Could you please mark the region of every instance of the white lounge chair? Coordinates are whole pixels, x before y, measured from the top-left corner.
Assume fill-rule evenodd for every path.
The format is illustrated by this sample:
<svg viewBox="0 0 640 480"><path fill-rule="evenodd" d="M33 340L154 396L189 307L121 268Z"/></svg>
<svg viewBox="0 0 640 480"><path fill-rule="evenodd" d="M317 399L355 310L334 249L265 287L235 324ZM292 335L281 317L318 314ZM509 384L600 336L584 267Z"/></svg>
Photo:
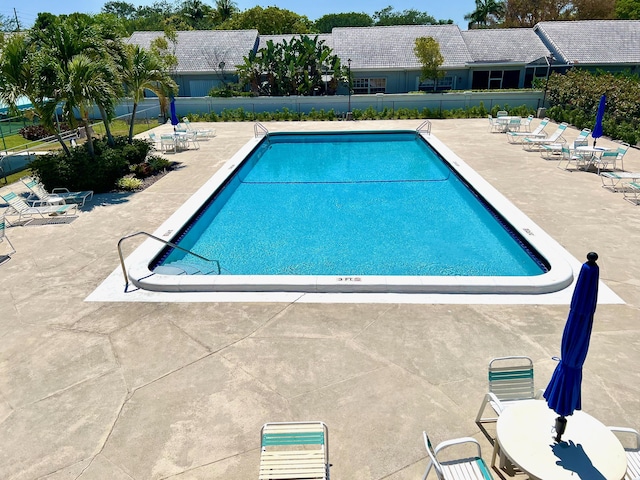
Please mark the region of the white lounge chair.
<svg viewBox="0 0 640 480"><path fill-rule="evenodd" d="M614 192L625 189L626 182L632 183L636 183L640 181L640 172L601 172L600 177L602 181L602 187L609 189Z"/></svg>
<svg viewBox="0 0 640 480"><path fill-rule="evenodd" d="M626 184L623 192L623 198L626 200L638 205L640 201L640 183L636 182L631 182Z"/></svg>
<svg viewBox="0 0 640 480"><path fill-rule="evenodd" d="M30 206L21 198L17 196L14 192L9 192L8 194L0 195L3 200L9 204L9 214L14 214L18 216L18 222L22 221L23 217L32 220L36 217L45 219L58 216L75 216L70 214L71 212L76 213L77 211L77 204L48 205Z"/></svg>
<svg viewBox="0 0 640 480"><path fill-rule="evenodd" d="M540 152L542 157L547 159L556 157L561 154L562 146L567 143L563 141L549 144L545 144L541 145ZM588 146L588 142L587 139L592 130L586 128L581 130L576 138L573 142L572 147L576 155L581 154L574 150L579 147L584 146Z"/></svg>
<svg viewBox="0 0 640 480"><path fill-rule="evenodd" d="M296 479L306 479L329 480L328 428L323 422L313 421L311 422L276 422L264 424L261 431L261 452L259 474L259 480Z"/></svg>
<svg viewBox="0 0 640 480"><path fill-rule="evenodd" d="M547 116L541 120L538 126L531 132L513 132L511 131L507 132L507 138L510 143L518 144L523 143L525 138L546 138L546 134L544 130L550 120Z"/></svg>
<svg viewBox="0 0 640 480"><path fill-rule="evenodd" d="M65 188L54 188L50 194L46 189L43 184L39 182L34 178L30 176L21 177L22 182L31 192L27 202L37 200L41 204L46 204L50 205L72 203L78 204L83 207L85 202L93 199L93 191L83 191L71 192Z"/></svg>
<svg viewBox="0 0 640 480"><path fill-rule="evenodd" d="M493 478L486 463L482 458L481 449L479 442L473 438L469 437L459 438L442 442L433 449L427 433L423 431L423 437L426 450L430 459L422 480L426 479L432 467L433 467L439 480L492 480ZM465 444L472 445L474 452L474 456L444 461L438 460L438 454L445 449L450 447L459 446Z"/></svg>
<svg viewBox="0 0 640 480"><path fill-rule="evenodd" d="M183 118L183 123L185 124L187 131L193 132L197 132L199 138L207 138L214 137L216 133L216 129L194 129L191 125L190 120L186 117Z"/></svg>
<svg viewBox="0 0 640 480"><path fill-rule="evenodd" d="M543 145L547 145L555 143L567 143L562 136L568 125L567 123L563 122L557 128L551 135L545 138L532 137L526 136L523 142L523 149L530 151L536 151L541 149Z"/></svg>
<svg viewBox="0 0 640 480"><path fill-rule="evenodd" d="M628 441L627 439L631 438L635 446L628 446L628 443L623 443L625 450L627 461L627 471L624 480L640 480L640 433L632 428L624 427L609 427L612 432L622 441Z"/></svg>
<svg viewBox="0 0 640 480"><path fill-rule="evenodd" d="M533 361L528 356L508 356L495 358L489 362L488 371L489 391L484 397L476 418L476 423L497 422L497 416L487 417L482 417L488 404L494 411L498 416L506 408L515 402L540 398L543 390L535 391Z"/></svg>
<svg viewBox="0 0 640 480"><path fill-rule="evenodd" d="M7 236L5 232L6 228L6 224L4 216L0 216L0 244L4 243L4 240L9 245L10 249L9 253L3 252L0 253L0 264L1 264L8 260L11 255L16 252L15 248Z"/></svg>

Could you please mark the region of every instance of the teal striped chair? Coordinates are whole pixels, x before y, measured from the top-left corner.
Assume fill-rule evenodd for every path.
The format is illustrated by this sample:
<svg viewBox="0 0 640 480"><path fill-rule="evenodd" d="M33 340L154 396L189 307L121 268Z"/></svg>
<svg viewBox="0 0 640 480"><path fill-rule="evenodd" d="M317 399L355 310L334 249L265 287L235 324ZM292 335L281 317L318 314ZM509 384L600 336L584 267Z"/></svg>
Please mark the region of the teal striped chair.
<svg viewBox="0 0 640 480"><path fill-rule="evenodd" d="M488 467L482 458L480 445L474 438L466 437L441 442L434 450L426 432L423 432L423 436L426 450L430 459L422 480L426 479L432 467L435 469L438 480L492 480L493 478ZM470 457L444 461L438 460L438 454L446 448L465 444L474 445L475 455Z"/></svg>
<svg viewBox="0 0 640 480"><path fill-rule="evenodd" d="M8 260L11 255L16 252L15 248L12 244L9 239L5 234L6 224L4 216L0 216L0 244L6 241L10 248L10 253L4 253L0 254L0 264Z"/></svg>
<svg viewBox="0 0 640 480"><path fill-rule="evenodd" d="M259 476L259 480L308 479L329 480L328 429L324 423L319 421L310 421L308 422L274 422L264 424L261 431L261 454Z"/></svg>
<svg viewBox="0 0 640 480"><path fill-rule="evenodd" d="M609 427L612 432L620 439L624 446L627 460L627 471L624 480L640 480L640 433L632 428L626 427ZM633 439L630 442L629 439Z"/></svg>
<svg viewBox="0 0 640 480"><path fill-rule="evenodd" d="M540 398L543 390L535 391L533 361L528 356L509 356L495 358L490 361L488 371L489 392L484 397L476 418L476 423L495 422L499 414L511 404L518 401L536 399ZM484 411L489 404L497 416L483 417Z"/></svg>

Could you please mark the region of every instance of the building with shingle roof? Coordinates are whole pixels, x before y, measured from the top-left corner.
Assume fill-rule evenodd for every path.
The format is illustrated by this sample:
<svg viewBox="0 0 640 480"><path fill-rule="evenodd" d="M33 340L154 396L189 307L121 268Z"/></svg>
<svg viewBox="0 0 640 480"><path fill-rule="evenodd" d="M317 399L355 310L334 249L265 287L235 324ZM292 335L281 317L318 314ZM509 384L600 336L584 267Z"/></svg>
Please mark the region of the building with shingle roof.
<svg viewBox="0 0 640 480"><path fill-rule="evenodd" d="M404 93L417 90L433 90L433 81L420 81L421 65L414 52L415 40L420 37L433 37L438 43L445 62L441 67L445 74L437 83L436 90L528 88L535 77L547 77L551 71L565 71L569 68L580 67L613 71L629 70L640 72L640 20L594 20L585 21L540 22L534 28L461 30L455 25L419 25L368 27L335 27L331 34L316 35L352 70L352 92L362 94L385 93ZM206 96L211 88L226 81L237 81L236 66L243 64L245 57L265 46L269 40L279 43L284 40L291 41L296 35L261 35L255 30L229 31L178 31L175 53L179 63L174 71L180 96ZM128 41L147 48L163 32L135 32Z"/></svg>
<svg viewBox="0 0 640 480"><path fill-rule="evenodd" d="M472 60L466 64L468 71L470 84L473 89L515 88L530 87L532 80L535 76L546 76L548 64L546 59L552 54L532 29L518 28L510 29L481 29L462 31L461 34Z"/></svg>
<svg viewBox="0 0 640 480"><path fill-rule="evenodd" d="M177 65L175 69L175 79L179 86L179 96L206 96L211 88L220 84L226 75L235 76L236 66L244 63L244 58L253 50L257 50L258 40L258 30L203 30L201 31L180 31L176 32L177 41L175 47L175 55L177 59ZM164 35L163 32L152 31L134 32L127 43L137 44L144 48L149 48L154 40Z"/></svg>
<svg viewBox="0 0 640 480"><path fill-rule="evenodd" d="M540 22L533 27L534 31L549 48L558 62L569 65L582 67L603 68L609 71L629 69L638 73L640 66L640 20L587 20L585 21L570 21Z"/></svg>

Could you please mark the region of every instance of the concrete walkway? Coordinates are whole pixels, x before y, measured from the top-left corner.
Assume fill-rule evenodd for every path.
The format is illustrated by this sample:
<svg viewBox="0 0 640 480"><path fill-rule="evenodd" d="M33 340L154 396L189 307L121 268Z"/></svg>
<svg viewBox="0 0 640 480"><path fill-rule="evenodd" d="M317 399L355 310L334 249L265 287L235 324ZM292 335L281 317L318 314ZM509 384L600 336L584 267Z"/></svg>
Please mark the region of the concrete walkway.
<svg viewBox="0 0 640 480"><path fill-rule="evenodd" d="M217 137L201 143L201 150L167 154L182 166L141 193L97 195L70 224L16 227L6 230L18 252L0 270L0 479L218 479L239 480L257 478L260 426L267 421L323 420L329 427L332 480L420 479L427 463L420 433L427 429L434 442L469 435L481 440L485 459L490 460L491 446L473 420L486 389L486 366L492 356L530 355L535 361L537 387L544 388L555 366L568 305L364 304L276 302L86 302L86 298L118 267L117 242L122 236L141 230L152 232L253 135L253 123L208 124L217 130ZM433 132L581 262L592 249L600 254L601 279L627 303L599 305L584 373L583 409L608 425L640 427L640 206L623 201L622 194L606 191L595 173L560 171L553 162L508 143L504 134L488 133L486 119L433 121ZM270 131L416 128L421 121L402 121L265 123ZM640 171L640 151L631 149L624 159L625 170ZM125 247L130 251L143 239L134 239ZM578 133L573 129L565 138L572 140ZM597 145L614 146L602 138Z"/></svg>

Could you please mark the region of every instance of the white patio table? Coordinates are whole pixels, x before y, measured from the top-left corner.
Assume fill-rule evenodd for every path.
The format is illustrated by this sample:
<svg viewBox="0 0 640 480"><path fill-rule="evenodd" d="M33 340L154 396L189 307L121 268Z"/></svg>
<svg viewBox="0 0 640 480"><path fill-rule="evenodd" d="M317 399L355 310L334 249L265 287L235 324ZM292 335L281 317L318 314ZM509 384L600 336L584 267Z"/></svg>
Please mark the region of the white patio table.
<svg viewBox="0 0 640 480"><path fill-rule="evenodd" d="M554 426L557 415L543 400L532 400L519 402L506 408L499 416L497 422L497 438L500 454L505 456L533 480L620 480L624 478L627 466L624 448L611 430L593 417L581 411L575 411L573 415L567 417L566 430L560 443L555 442Z"/></svg>

